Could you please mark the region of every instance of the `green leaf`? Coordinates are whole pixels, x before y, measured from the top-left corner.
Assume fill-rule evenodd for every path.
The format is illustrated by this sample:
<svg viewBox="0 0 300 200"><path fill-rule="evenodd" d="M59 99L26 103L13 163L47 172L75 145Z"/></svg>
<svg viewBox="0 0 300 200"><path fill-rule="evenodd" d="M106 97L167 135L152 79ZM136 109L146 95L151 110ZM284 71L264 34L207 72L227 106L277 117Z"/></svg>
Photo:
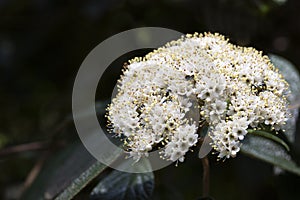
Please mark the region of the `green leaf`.
<svg viewBox="0 0 300 200"><path fill-rule="evenodd" d="M70 199L73 197L82 189L94 178L102 172L107 166L100 163L94 159L81 143L82 142L76 142L63 150L54 154L45 164L42 170L39 175L31 186L24 194L21 199L36 199L34 200L43 199L52 199L56 197L59 199ZM113 152L109 156L108 160L112 162L118 158L119 152Z"/></svg>
<svg viewBox="0 0 300 200"><path fill-rule="evenodd" d="M285 170L296 174L300 176L300 166L297 166L295 162L291 160L291 158L282 145L278 144L278 143L268 139L255 135L248 134L241 147L241 152L252 157L259 159L279 167Z"/></svg>
<svg viewBox="0 0 300 200"><path fill-rule="evenodd" d="M36 179L33 183L30 188L28 188L22 196L22 199L36 199L34 200L43 199L71 199L76 195L107 167L107 166L97 161L85 148L80 140L77 140L60 151L57 151L50 156ZM121 149L116 148L110 152L101 155L108 165L117 160L123 152ZM104 114L107 103L106 101L96 102L97 114L104 117L99 122L105 122ZM112 133L106 136L109 137L113 143L117 143L117 147L121 142L117 139L112 137ZM92 145L98 145L99 147L103 147L106 141L100 139L97 143ZM98 133L92 130L87 135L87 137L92 138ZM90 113L82 112L81 118L84 118L90 115Z"/></svg>
<svg viewBox="0 0 300 200"><path fill-rule="evenodd" d="M59 196L54 199L58 200L62 200L71 199L77 194L92 180L104 170L107 166L106 166L101 163L97 161L87 169L87 170L80 174L80 176L74 180L72 182Z"/></svg>
<svg viewBox="0 0 300 200"><path fill-rule="evenodd" d="M108 175L104 177L92 191L90 197L93 200L101 199L102 200L125 200L130 199L145 200L150 198L154 188L154 176L153 172L141 173L128 173L115 170ZM151 171L151 165L147 159L143 159L138 162L142 162L142 164L129 166L135 168L144 168L142 171ZM130 161L126 161L121 164L125 167L131 163ZM138 172L142 169L137 169Z"/></svg>
<svg viewBox="0 0 300 200"><path fill-rule="evenodd" d="M289 146L281 139L275 135L273 135L273 134L262 130L258 130L248 129L247 132L251 134L267 138L268 139L272 140L280 144L285 147L287 151L290 151Z"/></svg>

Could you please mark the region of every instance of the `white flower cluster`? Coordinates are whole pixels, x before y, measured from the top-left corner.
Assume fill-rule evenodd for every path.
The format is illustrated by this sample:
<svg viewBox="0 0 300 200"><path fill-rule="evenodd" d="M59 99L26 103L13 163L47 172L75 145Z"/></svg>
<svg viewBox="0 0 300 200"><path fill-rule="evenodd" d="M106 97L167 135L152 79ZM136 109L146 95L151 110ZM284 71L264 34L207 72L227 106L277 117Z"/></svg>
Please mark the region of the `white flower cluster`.
<svg viewBox="0 0 300 200"><path fill-rule="evenodd" d="M259 129L263 126L268 126L272 129L278 130L286 123L288 114L286 95L288 87L287 83L271 63L268 57L254 49L239 47L229 43L224 37L217 34L196 34L189 34L176 41L172 41L163 47L148 54L143 58L136 58L130 61L130 65L125 65L124 74L119 81L117 96L112 101L108 108L107 118L111 127L111 131L119 136L125 135L124 144L132 157L137 160L154 148L159 147L163 158L173 161L183 161L187 151L198 142L197 126L198 121L203 122L210 127L209 135L212 139L214 149L219 152L218 158L235 157L241 146L241 142L247 133L247 129ZM188 119L188 112L196 108L200 111L200 119Z"/></svg>

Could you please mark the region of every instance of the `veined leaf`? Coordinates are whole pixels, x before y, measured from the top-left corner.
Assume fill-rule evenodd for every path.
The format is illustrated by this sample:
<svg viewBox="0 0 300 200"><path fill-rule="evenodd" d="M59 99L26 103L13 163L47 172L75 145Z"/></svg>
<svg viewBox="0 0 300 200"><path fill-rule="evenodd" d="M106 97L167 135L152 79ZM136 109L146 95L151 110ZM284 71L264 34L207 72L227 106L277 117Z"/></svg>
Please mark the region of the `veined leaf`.
<svg viewBox="0 0 300 200"><path fill-rule="evenodd" d="M87 170L81 173L79 177L72 181L72 182L59 196L54 199L58 200L62 200L71 199L77 194L92 180L104 170L107 166L97 161L95 163L90 166Z"/></svg>
<svg viewBox="0 0 300 200"><path fill-rule="evenodd" d="M290 150L288 145L281 139L275 135L273 135L273 134L262 130L258 130L248 129L247 132L251 134L267 138L268 139L272 140L280 144L285 147L285 148L288 152Z"/></svg>
<svg viewBox="0 0 300 200"><path fill-rule="evenodd" d="M245 139L241 147L241 152L252 157L259 159L279 167L285 170L296 174L300 176L300 166L297 166L295 162L291 160L291 158L282 145L278 144L278 143L268 139L255 135L248 134Z"/></svg>
<svg viewBox="0 0 300 200"><path fill-rule="evenodd" d="M153 191L154 187L154 176L153 172L141 173L128 173L115 170L101 180L91 193L90 198L93 200L124 200L131 199L144 200L149 199ZM139 161L142 164L130 166L128 167L135 168L145 168L145 170L137 169L137 171L151 171L151 166L148 160L143 158ZM132 163L126 160L121 164L124 168Z"/></svg>
<svg viewBox="0 0 300 200"><path fill-rule="evenodd" d="M21 199L53 199L57 196L57 199L70 199L73 197L82 189L94 178L102 172L107 166L98 162L95 158L90 155L90 154L80 142L76 142L63 150L59 152L47 162L41 172L32 185L24 194ZM109 159L112 163L119 156L119 152L112 152Z"/></svg>

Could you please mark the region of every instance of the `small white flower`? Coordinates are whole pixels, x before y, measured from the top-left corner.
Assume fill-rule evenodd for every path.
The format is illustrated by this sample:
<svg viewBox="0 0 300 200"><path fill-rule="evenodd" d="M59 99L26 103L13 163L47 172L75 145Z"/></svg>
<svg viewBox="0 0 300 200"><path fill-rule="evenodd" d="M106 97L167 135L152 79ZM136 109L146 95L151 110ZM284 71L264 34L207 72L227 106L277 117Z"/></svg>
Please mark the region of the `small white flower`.
<svg viewBox="0 0 300 200"><path fill-rule="evenodd" d="M198 138L196 123L199 119L189 119L187 113L198 106L201 117L200 121L205 121L210 127L209 135L213 142L213 148L219 152L218 158L235 157L239 151L242 140L246 137L247 129L256 128L261 125L267 125L276 130L280 130L287 120L288 113L286 95L288 91L288 85L266 56L252 48L243 48L230 44L222 35L204 34L194 34L169 43L165 46L146 55L143 59L137 58L130 60L118 85L118 94L109 106L107 116L112 132L119 136L126 136L124 145L133 159L137 160L146 155L157 145L164 146L161 153L163 158L173 161L184 161L184 157L191 147L197 144ZM199 105L194 105L191 103L196 101Z"/></svg>

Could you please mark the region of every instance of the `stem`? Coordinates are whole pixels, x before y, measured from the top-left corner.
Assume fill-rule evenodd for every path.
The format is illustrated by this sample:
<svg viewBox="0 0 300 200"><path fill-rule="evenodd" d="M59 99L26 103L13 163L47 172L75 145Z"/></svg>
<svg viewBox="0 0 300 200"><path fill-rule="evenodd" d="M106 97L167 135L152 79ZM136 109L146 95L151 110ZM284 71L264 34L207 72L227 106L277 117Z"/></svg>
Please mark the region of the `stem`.
<svg viewBox="0 0 300 200"><path fill-rule="evenodd" d="M32 184L40 172L45 163L45 161L49 158L50 154L50 151L47 151L43 153L36 163L27 176L23 186L21 189L21 193L25 192Z"/></svg>
<svg viewBox="0 0 300 200"><path fill-rule="evenodd" d="M206 155L205 157L200 160L202 160L203 172L203 197L207 197L209 196L209 192L210 178L210 176L209 161L207 157Z"/></svg>

